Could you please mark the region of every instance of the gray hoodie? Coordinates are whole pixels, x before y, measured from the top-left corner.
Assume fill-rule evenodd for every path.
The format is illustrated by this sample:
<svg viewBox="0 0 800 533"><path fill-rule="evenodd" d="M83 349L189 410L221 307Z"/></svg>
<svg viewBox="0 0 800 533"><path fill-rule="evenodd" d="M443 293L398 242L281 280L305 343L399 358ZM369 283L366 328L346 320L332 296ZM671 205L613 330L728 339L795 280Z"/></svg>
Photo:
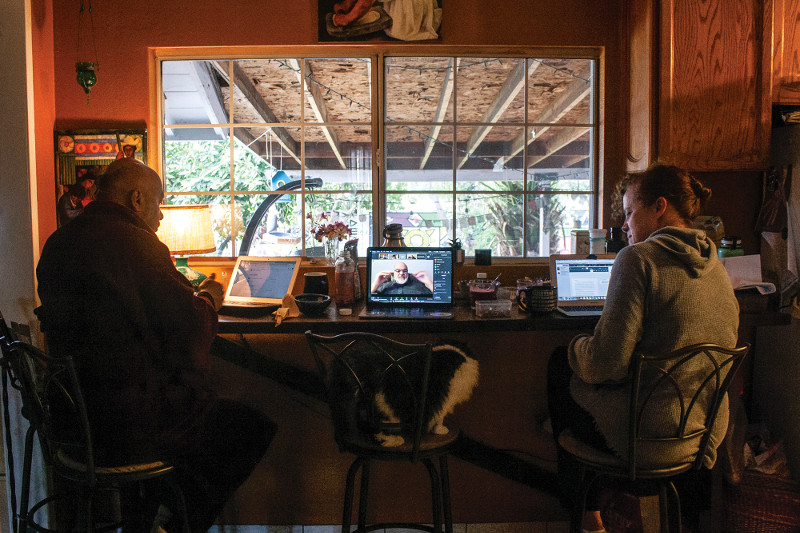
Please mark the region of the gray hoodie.
<svg viewBox="0 0 800 533"><path fill-rule="evenodd" d="M619 252L612 271L605 310L592 335L578 335L569 345L569 362L575 374L570 389L575 400L594 417L597 427L613 450L623 456L627 451L628 369L633 353L662 354L684 346L704 342L730 347L736 346L738 334L738 304L725 269L716 256L716 248L701 230L667 227L654 232L647 240L625 248ZM679 449L642 449L639 459L641 466L662 466L689 459L692 449L685 446ZM705 466L712 467L716 458L716 448L725 436L728 419L727 397L720 409L711 439L713 451L705 457ZM665 409L661 418L648 420L646 426L656 435L661 428L673 426L677 414Z"/></svg>

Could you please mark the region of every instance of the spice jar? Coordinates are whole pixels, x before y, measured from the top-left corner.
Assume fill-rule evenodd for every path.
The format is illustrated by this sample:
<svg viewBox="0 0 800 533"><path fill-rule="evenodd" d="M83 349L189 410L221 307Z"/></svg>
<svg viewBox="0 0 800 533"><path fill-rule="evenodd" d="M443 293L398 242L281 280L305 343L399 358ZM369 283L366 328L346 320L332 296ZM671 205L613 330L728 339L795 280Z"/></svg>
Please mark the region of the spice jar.
<svg viewBox="0 0 800 533"><path fill-rule="evenodd" d="M606 235L607 233L605 229L599 228L601 229L589 229L590 237L589 253L591 254L598 255L606 253Z"/></svg>
<svg viewBox="0 0 800 533"><path fill-rule="evenodd" d="M354 304L355 300L355 264L351 258L348 250L343 250L337 259L334 266L335 273L334 277L335 285L335 301L338 306Z"/></svg>

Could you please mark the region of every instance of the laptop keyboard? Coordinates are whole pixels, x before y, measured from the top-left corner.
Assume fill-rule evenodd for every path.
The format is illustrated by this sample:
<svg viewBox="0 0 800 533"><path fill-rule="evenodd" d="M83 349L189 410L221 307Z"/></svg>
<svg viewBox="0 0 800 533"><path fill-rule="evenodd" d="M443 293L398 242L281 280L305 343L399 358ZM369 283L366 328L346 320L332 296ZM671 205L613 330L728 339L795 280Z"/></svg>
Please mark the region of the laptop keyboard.
<svg viewBox="0 0 800 533"><path fill-rule="evenodd" d="M582 306L572 306L566 307L566 310L571 311L603 311L603 305L584 305Z"/></svg>

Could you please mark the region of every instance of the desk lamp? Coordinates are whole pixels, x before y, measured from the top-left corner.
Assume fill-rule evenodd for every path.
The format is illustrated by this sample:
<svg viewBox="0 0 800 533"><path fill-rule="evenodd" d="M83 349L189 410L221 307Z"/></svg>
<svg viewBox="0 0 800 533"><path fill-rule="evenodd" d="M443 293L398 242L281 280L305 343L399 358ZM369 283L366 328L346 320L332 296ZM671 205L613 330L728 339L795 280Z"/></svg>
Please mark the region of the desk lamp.
<svg viewBox="0 0 800 533"><path fill-rule="evenodd" d="M164 217L160 224L157 234L159 238L169 249L171 254L175 257L176 267L192 284L196 291L200 283L208 276L189 267L186 254L200 254L212 252L216 250L211 221L210 205L183 205L181 206L160 206Z"/></svg>

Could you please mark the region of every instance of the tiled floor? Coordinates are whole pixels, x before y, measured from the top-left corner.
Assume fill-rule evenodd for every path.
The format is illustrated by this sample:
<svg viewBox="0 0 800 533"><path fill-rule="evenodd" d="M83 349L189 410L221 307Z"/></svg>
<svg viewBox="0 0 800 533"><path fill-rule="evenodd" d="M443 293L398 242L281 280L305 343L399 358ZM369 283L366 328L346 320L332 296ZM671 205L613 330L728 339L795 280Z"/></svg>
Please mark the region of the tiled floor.
<svg viewBox="0 0 800 533"><path fill-rule="evenodd" d="M454 533L567 533L569 529L569 522L539 522L535 523L511 523L489 524L454 524ZM208 531L210 533L340 533L341 526L333 525L329 526L216 526ZM402 529L386 529L384 533L410 533L412 530Z"/></svg>

